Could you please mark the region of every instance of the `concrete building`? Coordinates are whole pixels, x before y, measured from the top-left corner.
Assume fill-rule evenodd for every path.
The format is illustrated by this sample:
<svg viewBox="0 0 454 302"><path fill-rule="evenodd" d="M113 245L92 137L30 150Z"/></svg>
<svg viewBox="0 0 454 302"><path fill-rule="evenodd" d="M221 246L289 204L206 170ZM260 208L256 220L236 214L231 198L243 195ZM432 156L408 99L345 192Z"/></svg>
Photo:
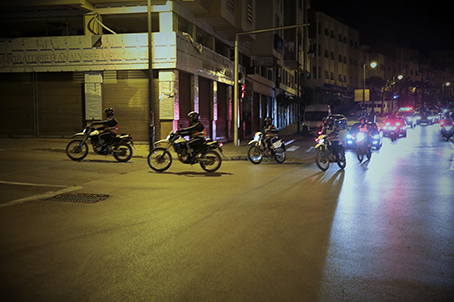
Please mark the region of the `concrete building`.
<svg viewBox="0 0 454 302"><path fill-rule="evenodd" d="M2 33L0 40L0 88L3 93L0 98L0 136L54 137L69 136L81 130L88 120L103 118L102 108L113 107L120 124L120 132L131 133L138 141L158 140L180 126L188 126L187 113L192 110L198 111L210 137L220 140L232 140L234 128L233 96L234 70L233 50L235 33L284 25L289 12L285 8L295 8L291 13L292 21L303 23L308 0L290 0L264 1L272 5L269 18L257 18L258 14L267 12L262 4L257 5L255 0L209 0L177 1L153 0L148 9L148 1L122 0L96 0L40 1L19 0L0 4L0 26ZM241 37L239 48L240 71L246 84L244 96L240 101L240 137L251 135L261 127L261 120L265 115L273 116L281 127L295 120L297 111L293 100L298 96L297 87L298 72L304 64L304 52L295 53L295 49L301 50L304 40L295 38L306 36L302 30L295 31L288 44L283 32ZM148 46L148 20L151 24L151 53ZM271 35L275 41L266 39ZM152 57L150 69L149 52Z"/></svg>
<svg viewBox="0 0 454 302"><path fill-rule="evenodd" d="M363 88L363 68L364 62L368 61L368 54L363 51L360 44L360 33L342 22L321 12L311 11L309 21L311 24L309 35L312 44L313 56L310 62L310 76L305 82L305 86L309 88L311 92L310 103L316 103L329 104L336 108L354 105L354 90Z"/></svg>

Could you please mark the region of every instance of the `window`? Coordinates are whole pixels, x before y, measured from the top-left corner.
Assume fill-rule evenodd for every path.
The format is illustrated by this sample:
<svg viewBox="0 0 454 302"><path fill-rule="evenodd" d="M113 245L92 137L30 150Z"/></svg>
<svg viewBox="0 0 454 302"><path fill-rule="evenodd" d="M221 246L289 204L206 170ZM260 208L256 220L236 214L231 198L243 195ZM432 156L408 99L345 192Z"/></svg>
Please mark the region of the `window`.
<svg viewBox="0 0 454 302"><path fill-rule="evenodd" d="M252 0L248 0L247 7L247 22L251 25L253 25L253 9Z"/></svg>
<svg viewBox="0 0 454 302"><path fill-rule="evenodd" d="M227 3L227 10L233 14L235 14L235 0L229 0Z"/></svg>

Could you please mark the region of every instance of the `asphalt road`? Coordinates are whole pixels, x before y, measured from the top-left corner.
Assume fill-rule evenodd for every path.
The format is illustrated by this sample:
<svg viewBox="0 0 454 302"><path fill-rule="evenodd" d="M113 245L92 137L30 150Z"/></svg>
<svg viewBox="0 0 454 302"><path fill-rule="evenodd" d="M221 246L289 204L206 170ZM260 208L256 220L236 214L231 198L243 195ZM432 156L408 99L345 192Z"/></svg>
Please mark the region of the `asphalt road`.
<svg viewBox="0 0 454 302"><path fill-rule="evenodd" d="M341 170L334 164L325 173L319 170L311 158L311 141L299 140L290 145L289 160L282 165L269 161L254 165L247 161L225 161L217 173L205 173L200 167L174 163L166 173L157 173L148 168L145 158L133 158L129 164L116 163L113 158L90 157L80 163L71 161L61 152L23 150L16 146L0 147L0 239L0 301L452 301L454 289L454 143L442 140L435 125L418 127L408 131L408 137L392 143L386 137L382 150L374 151L371 161L359 163L354 152L347 151L347 169ZM58 193L85 193L106 198L95 203L50 199Z"/></svg>

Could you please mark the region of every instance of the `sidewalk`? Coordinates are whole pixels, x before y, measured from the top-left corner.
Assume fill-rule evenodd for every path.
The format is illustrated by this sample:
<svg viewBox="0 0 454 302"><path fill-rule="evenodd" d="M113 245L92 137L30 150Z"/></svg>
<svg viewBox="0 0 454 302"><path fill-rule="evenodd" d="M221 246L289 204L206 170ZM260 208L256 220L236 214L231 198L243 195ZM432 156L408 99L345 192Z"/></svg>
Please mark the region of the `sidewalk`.
<svg viewBox="0 0 454 302"><path fill-rule="evenodd" d="M66 146L71 139L72 138L0 138L0 150L21 149L35 150L65 153ZM240 141L240 146L235 146L234 142L225 142L222 148L224 155L223 160L247 160L247 154L249 147L248 143L253 138L249 138ZM296 133L296 123L278 131L278 135L286 142L303 138L300 134ZM133 151L133 157L138 158L147 158L149 151L149 146L148 142L141 142L135 141L134 144L135 148ZM89 150L93 153L92 148L90 145Z"/></svg>

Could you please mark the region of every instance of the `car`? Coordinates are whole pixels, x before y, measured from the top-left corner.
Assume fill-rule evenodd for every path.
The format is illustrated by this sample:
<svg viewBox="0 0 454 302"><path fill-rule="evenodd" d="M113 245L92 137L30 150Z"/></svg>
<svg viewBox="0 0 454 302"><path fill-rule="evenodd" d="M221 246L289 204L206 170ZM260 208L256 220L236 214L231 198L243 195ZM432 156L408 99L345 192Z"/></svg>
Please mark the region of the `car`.
<svg viewBox="0 0 454 302"><path fill-rule="evenodd" d="M332 114L327 118L331 117L335 119L335 122L337 126L341 129L347 129L348 125L348 123L347 119L344 115L340 114Z"/></svg>
<svg viewBox="0 0 454 302"><path fill-rule="evenodd" d="M427 124L431 125L434 124L435 120L435 118L431 110L422 110L418 112L417 117L417 124L421 125L422 124Z"/></svg>
<svg viewBox="0 0 454 302"><path fill-rule="evenodd" d="M415 114L411 111L403 111L397 113L397 117L404 119L405 122L408 127L412 128L416 127L417 123L417 119Z"/></svg>
<svg viewBox="0 0 454 302"><path fill-rule="evenodd" d="M352 109L351 109L348 114L349 118L357 119L361 117L366 117L368 114L369 113L367 109L362 107L356 107Z"/></svg>
<svg viewBox="0 0 454 302"><path fill-rule="evenodd" d="M388 136L392 132L396 132L399 137L401 136L406 137L407 135L407 127L404 119L396 117L392 118L390 118L386 119L383 123L383 128L382 126L384 136Z"/></svg>
<svg viewBox="0 0 454 302"><path fill-rule="evenodd" d="M371 133L372 139L371 144L372 142L372 147L373 147L377 150L378 150L382 147L383 141L383 131L382 131L377 123L370 123L370 122L366 124L368 124L369 132ZM356 137L359 130L360 123L355 123L348 132L347 136L346 143L347 148L356 148Z"/></svg>

